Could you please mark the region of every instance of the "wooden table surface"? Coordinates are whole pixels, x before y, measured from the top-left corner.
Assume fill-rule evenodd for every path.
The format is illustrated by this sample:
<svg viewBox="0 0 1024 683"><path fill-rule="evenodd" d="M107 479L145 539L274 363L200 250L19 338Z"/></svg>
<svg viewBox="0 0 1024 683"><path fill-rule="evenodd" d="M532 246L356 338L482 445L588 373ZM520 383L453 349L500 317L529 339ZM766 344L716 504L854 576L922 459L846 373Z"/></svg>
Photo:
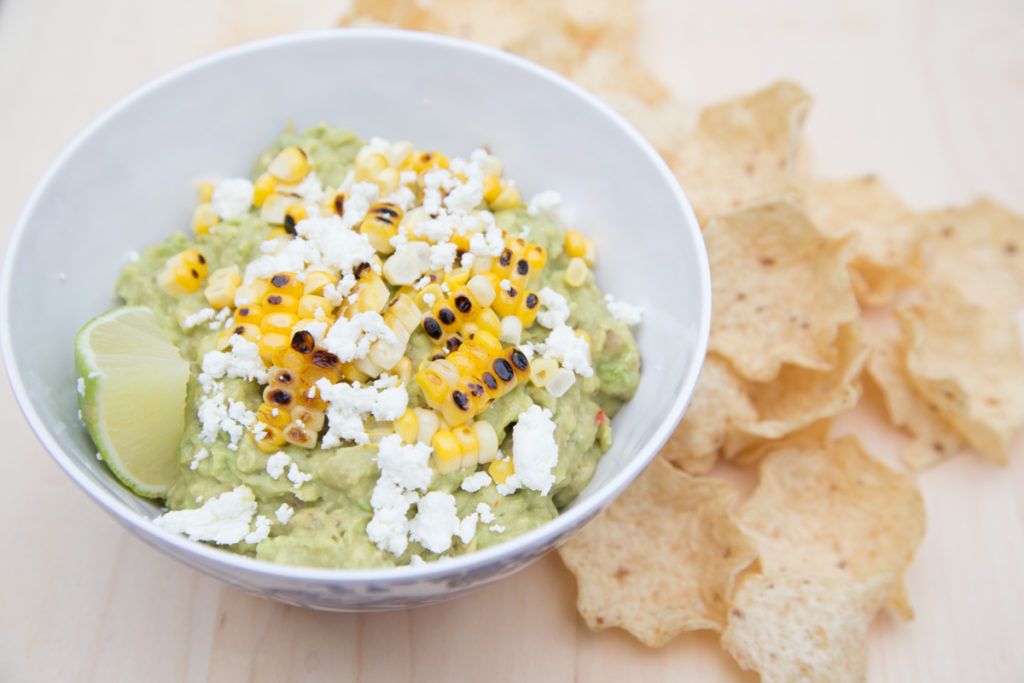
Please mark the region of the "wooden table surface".
<svg viewBox="0 0 1024 683"><path fill-rule="evenodd" d="M6 539L0 563L0 681L570 680L721 681L757 680L738 669L709 633L684 634L660 650L647 650L620 631L590 633L575 614L573 578L551 554L515 576L443 605L384 614L343 615L301 610L250 597L180 565L129 535L73 485L35 440L4 381L0 393L0 430L5 436L0 512ZM985 192L1024 213L1024 2L923 0L834 3L788 0L711 3L642 1L640 52L654 71L685 99L706 101L754 89L782 76L796 80L816 97L807 129L818 175L832 178L879 171L915 209L962 202ZM110 0L0 0L0 188L0 244L4 244L31 189L62 147L93 118L133 88L189 60L236 43L276 33L335 25L344 2L192 0L150 3ZM1012 465L1002 470L976 458L960 457L920 475L928 512L928 535L906 577L917 620L904 624L883 613L871 629L869 681L1021 681L1024 672L1024 439L1016 438ZM869 427L855 416L844 427L859 432L877 453L898 451L900 436Z"/></svg>

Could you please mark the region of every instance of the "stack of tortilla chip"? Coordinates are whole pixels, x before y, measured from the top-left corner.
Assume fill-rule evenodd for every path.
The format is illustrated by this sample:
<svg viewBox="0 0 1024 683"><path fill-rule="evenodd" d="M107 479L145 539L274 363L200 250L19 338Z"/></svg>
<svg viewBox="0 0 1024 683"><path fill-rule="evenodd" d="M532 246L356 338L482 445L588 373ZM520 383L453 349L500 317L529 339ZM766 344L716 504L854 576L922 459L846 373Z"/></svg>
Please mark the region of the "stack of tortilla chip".
<svg viewBox="0 0 1024 683"><path fill-rule="evenodd" d="M672 97L633 55L636 19L631 0L499 3L491 0L459 0L427 6L412 0L357 1L343 25L383 24L460 36L520 54L576 80L620 111L645 134L673 168L703 227L711 265L713 308L709 353L690 407L658 457L630 490L558 551L578 582L578 611L594 629L621 626L647 645L662 645L683 631L712 628L741 667L758 671L764 680L861 680L865 673L867 628L883 605L905 620L914 616L901 579L924 535L926 513L914 476L878 462L852 437L830 440L831 421L861 400L864 376L874 385L890 422L910 435L903 462L917 469L966 450L1005 465L1010 436L1024 423L1024 363L1013 314L1024 302L1024 220L988 198L965 207L915 213L875 176L823 183L809 177L802 130L812 99L797 85L781 81L753 94L699 109ZM720 462L759 466L759 484L745 502L732 482L713 475Z"/></svg>

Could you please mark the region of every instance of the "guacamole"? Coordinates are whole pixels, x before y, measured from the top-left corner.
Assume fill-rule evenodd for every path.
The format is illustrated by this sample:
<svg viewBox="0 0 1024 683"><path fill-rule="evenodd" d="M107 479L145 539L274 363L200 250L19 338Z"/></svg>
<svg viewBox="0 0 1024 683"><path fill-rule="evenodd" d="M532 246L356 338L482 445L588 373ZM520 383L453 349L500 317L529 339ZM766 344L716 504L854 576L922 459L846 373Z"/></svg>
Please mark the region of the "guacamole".
<svg viewBox="0 0 1024 683"><path fill-rule="evenodd" d="M176 478L166 496L167 513L157 523L238 553L269 561L320 567L369 568L417 563L484 549L537 527L556 516L585 487L612 439L610 419L638 388L640 361L630 322L593 283L594 244L574 230L567 231L554 192L523 203L513 182L503 178L500 160L480 149L464 160L377 139L366 143L347 130L321 125L301 133L289 129L257 158L251 179L228 179L202 186L191 235L176 233L126 267L115 288L125 303L151 308L192 368Z"/></svg>

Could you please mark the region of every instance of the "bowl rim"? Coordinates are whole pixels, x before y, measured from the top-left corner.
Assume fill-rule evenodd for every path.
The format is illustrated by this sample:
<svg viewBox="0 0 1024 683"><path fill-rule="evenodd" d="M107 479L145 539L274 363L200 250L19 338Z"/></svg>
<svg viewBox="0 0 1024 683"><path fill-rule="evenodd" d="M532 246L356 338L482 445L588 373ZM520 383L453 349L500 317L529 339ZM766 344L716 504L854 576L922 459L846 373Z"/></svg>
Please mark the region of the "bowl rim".
<svg viewBox="0 0 1024 683"><path fill-rule="evenodd" d="M550 547L615 500L650 463L667 439L691 398L707 351L711 311L711 290L709 262L699 223L685 194L671 170L649 142L620 114L576 83L533 62L498 49L449 36L391 28L337 28L290 33L246 42L191 60L131 91L82 129L61 152L42 175L22 209L9 240L0 281L0 348L14 395L34 434L57 464L94 501L143 540L191 566L206 569L218 565L233 572L312 584L371 583L378 585L403 584L483 570L504 558L528 555L531 549ZM694 357L680 390L659 426L622 469L607 484L603 497L571 504L555 518L526 533L481 550L426 564L366 569L332 569L281 564L240 555L166 531L130 509L88 475L60 445L31 403L22 374L14 361L9 306L13 292L11 267L33 214L57 172L98 129L149 94L208 67L259 52L271 51L309 42L367 40L410 42L428 49L437 47L459 50L482 59L503 62L561 87L603 114L644 152L664 179L687 224L685 238L692 243L699 271L700 291L700 318L695 332Z"/></svg>

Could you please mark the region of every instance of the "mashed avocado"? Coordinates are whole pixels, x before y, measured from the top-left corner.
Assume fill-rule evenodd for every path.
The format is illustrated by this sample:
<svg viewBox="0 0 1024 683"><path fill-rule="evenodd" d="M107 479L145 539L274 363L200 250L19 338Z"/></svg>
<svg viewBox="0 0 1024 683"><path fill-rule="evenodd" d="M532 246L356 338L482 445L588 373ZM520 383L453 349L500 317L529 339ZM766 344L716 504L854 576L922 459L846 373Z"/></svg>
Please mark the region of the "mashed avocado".
<svg viewBox="0 0 1024 683"><path fill-rule="evenodd" d="M368 443L343 440L338 447L304 447L287 442L269 453L254 441L252 417L264 400L264 383L228 373L216 380L217 405L211 405L210 379L202 377L208 353L224 350L225 330L235 327L239 306L212 309L205 282L194 292L169 293L157 280L170 259L188 249L198 249L210 274L234 266L246 277L246 265L273 251L273 245L290 239L264 206L218 217L220 221L194 235L174 234L125 268L115 290L127 304L149 306L192 366L186 410L187 426L180 446L178 475L165 500L170 510L199 509L206 503L244 486L255 495L252 531L226 547L232 551L270 561L309 566L361 568L399 565L482 549L544 524L575 498L592 477L597 462L612 440L609 419L635 393L639 380L639 353L629 326L611 315L589 272L578 287L565 282L570 263L563 228L553 211L529 210L523 203L479 202L477 210L507 235L521 235L546 249L546 264L529 288L568 305L567 325L588 341L591 376L576 374L574 383L559 397L529 381L521 381L475 418L491 424L499 440L498 459L513 457L515 422L534 405L549 411L557 447L554 481L546 492L523 486L504 495L489 477L475 477L481 488L461 484L470 476L490 469L487 463L432 474L428 490L453 496L458 520L475 519L453 534L449 548L432 552L423 542L434 529L410 534L400 553L372 541L367 529L380 505L375 488L381 475L377 457L379 440L395 429L390 421L364 420ZM258 158L252 173L257 195L271 165L288 149L301 148L312 170L293 191L300 196L307 216L332 211L338 194L357 212L353 172L360 149L386 149L376 139L367 146L349 131L320 125L301 134L288 130ZM410 336L406 351L413 369L441 355L421 324ZM517 345L538 358L552 330L538 321L524 329ZM429 200L423 187L425 171L404 169L400 181L415 198L405 212ZM409 408L428 406L425 394L414 378L402 384ZM419 490L407 513L410 520L420 507L449 499ZM228 186L214 188L212 206L224 205ZM415 293L415 287L388 284L389 294ZM463 250L459 248L447 270L458 269ZM449 196L462 189L454 180ZM283 222L294 233L294 220Z"/></svg>

